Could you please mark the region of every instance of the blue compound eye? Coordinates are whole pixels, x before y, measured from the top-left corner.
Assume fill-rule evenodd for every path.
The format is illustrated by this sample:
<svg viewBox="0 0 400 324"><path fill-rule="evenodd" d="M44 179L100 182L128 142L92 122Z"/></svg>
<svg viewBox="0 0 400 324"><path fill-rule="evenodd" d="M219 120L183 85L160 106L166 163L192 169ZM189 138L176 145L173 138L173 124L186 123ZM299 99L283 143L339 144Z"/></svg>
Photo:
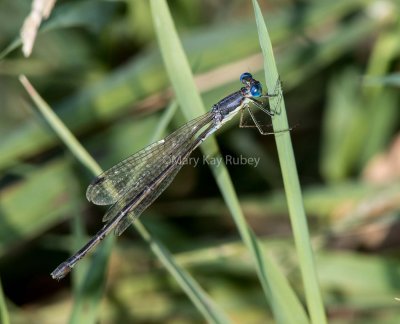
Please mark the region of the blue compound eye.
<svg viewBox="0 0 400 324"><path fill-rule="evenodd" d="M253 79L252 75L250 73L246 72L244 73L240 76L240 81L243 83L249 82L252 78Z"/></svg>
<svg viewBox="0 0 400 324"><path fill-rule="evenodd" d="M254 84L253 84L250 89L250 92L253 97L260 97L262 94L262 87L260 83L258 82Z"/></svg>

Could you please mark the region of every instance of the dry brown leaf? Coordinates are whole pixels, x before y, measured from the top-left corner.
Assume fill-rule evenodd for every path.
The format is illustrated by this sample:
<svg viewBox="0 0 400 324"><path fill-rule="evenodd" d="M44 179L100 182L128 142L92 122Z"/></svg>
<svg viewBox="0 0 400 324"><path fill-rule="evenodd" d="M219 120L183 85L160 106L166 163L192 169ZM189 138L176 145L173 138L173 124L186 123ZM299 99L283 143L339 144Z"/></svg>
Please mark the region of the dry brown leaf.
<svg viewBox="0 0 400 324"><path fill-rule="evenodd" d="M38 29L43 19L47 19L49 16L54 5L57 0L33 0L32 5L31 12L25 20L20 33L21 38L23 46L22 50L25 57L29 57L32 51L33 47L37 34Z"/></svg>
<svg viewBox="0 0 400 324"><path fill-rule="evenodd" d="M400 178L400 133L395 139L391 145L387 152L378 155L371 159L365 168L363 172L363 178L369 182L374 183L380 184L390 182Z"/></svg>

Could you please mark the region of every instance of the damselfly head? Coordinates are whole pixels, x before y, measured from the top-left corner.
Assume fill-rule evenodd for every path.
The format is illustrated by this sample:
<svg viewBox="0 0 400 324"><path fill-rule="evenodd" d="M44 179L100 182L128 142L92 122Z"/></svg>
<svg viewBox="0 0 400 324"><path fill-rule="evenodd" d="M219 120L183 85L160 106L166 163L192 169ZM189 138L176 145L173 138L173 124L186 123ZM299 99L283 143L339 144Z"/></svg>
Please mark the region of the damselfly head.
<svg viewBox="0 0 400 324"><path fill-rule="evenodd" d="M240 77L241 84L242 83L246 85L249 85L254 79L253 80L252 74L251 74L247 72L243 73Z"/></svg>
<svg viewBox="0 0 400 324"><path fill-rule="evenodd" d="M261 83L253 78L252 74L245 72L240 77L240 81L246 86L242 91L244 90L244 93L248 96L256 97L260 97L262 94L262 88Z"/></svg>

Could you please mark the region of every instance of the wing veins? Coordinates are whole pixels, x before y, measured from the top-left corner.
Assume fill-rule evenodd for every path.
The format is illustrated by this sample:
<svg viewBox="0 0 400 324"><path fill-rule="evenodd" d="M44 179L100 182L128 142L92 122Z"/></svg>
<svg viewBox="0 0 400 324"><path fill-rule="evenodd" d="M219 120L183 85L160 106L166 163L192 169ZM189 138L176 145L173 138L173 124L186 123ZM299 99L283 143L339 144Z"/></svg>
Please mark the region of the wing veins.
<svg viewBox="0 0 400 324"><path fill-rule="evenodd" d="M99 205L106 205L115 203L128 192L132 192L131 187L141 187L140 183L145 179L149 172L154 172L153 168L159 163L161 167L165 164L165 160L174 156L174 150L181 148L183 143L190 142L190 140L199 130L212 121L212 114L209 112L185 124L164 139L150 145L122 161L101 174L96 178L88 188L86 196L88 200Z"/></svg>

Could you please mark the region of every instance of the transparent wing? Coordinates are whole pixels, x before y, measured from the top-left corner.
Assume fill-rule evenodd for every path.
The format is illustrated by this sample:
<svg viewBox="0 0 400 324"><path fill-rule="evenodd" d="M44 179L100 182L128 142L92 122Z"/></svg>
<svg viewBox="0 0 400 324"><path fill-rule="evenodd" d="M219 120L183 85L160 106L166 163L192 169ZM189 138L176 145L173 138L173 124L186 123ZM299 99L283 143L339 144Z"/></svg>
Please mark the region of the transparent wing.
<svg viewBox="0 0 400 324"><path fill-rule="evenodd" d="M254 127L258 129L261 134L271 134L273 131L272 123L268 124L266 118L271 119L267 114L256 107L251 107L251 108L247 106L242 110L241 114L240 123L240 127L245 128L250 128Z"/></svg>
<svg viewBox="0 0 400 324"><path fill-rule="evenodd" d="M146 183L141 192L137 192L137 190L133 189L129 191L107 211L106 215L103 217L103 221L110 221L118 216L122 211L126 211L126 215L120 220L116 227L115 232L116 235L121 235L132 223L136 219L140 216L145 209L153 203L170 184L184 164L185 163L180 163L185 160L197 146L200 140L193 138L181 145L181 147L177 150L177 159L170 159L168 164L165 165L165 168Z"/></svg>
<svg viewBox="0 0 400 324"><path fill-rule="evenodd" d="M116 217L120 212L120 211L125 209L132 201L136 201L144 192L146 188L153 185L157 181L157 177L161 177L163 172L170 172L171 181L164 185L166 186L161 190L157 187L147 195L152 195L155 190L160 190L159 194L161 194L171 182L181 168L184 163L178 163L177 158L175 161L171 159L170 161L170 165L166 165L164 170L163 170L157 174L154 173L153 179L149 180L145 187L144 185L141 191L138 190L136 186L132 187L128 192L115 203L111 206L103 217L103 222L109 221ZM145 198L132 210L128 212L134 213L136 218L143 212L146 207L140 207L143 202L147 199ZM162 187L161 185L166 181L160 181L160 189ZM153 201L158 197L157 195Z"/></svg>
<svg viewBox="0 0 400 324"><path fill-rule="evenodd" d="M118 236L122 234L134 221L136 219L155 201L170 184L173 180L181 168L183 164L176 164L176 166L168 177L161 181L158 187L154 190L149 193L138 205L128 212L126 216L119 222L114 232ZM119 209L122 205L119 205L117 210L112 211L113 216L117 214Z"/></svg>
<svg viewBox="0 0 400 324"><path fill-rule="evenodd" d="M182 156L180 150L184 150L189 146L194 135L205 126L213 120L213 113L209 112L196 118L184 125L164 139L150 145L112 167L97 177L88 188L86 194L87 199L98 205L107 205L116 203L128 193L130 197L137 195L151 178L155 178L174 160ZM107 219L111 219L110 215ZM111 209L115 208L112 205Z"/></svg>
<svg viewBox="0 0 400 324"><path fill-rule="evenodd" d="M213 132L217 129L212 123L200 134L197 137L193 137L176 149L176 159L171 159L164 169L159 172L149 180L139 193L132 189L115 204L111 207L103 219L103 221L112 221L112 219L120 218L121 212L126 214L119 220L114 233L117 235L121 235L132 222L141 215L144 210L154 202L169 185L173 180L183 165L182 161L185 161L199 144Z"/></svg>

